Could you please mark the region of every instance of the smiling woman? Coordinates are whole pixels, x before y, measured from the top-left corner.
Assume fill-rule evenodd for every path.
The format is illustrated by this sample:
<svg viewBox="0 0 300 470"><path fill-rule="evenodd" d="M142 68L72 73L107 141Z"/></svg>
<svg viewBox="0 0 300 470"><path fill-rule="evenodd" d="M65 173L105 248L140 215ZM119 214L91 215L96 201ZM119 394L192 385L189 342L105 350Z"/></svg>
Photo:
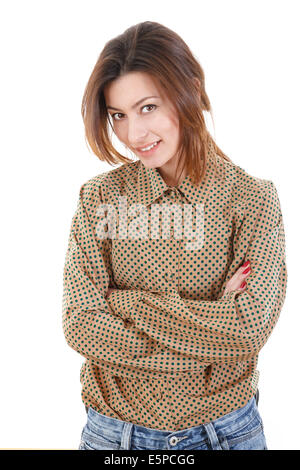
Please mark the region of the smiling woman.
<svg viewBox="0 0 300 470"><path fill-rule="evenodd" d="M87 140L92 150L100 160L104 160L111 164L126 163L132 161L118 152L111 143L110 127L121 142L139 158L147 168L156 168L170 187L178 185L188 173L196 184L204 178L206 168L209 145L213 145L216 153L229 162L230 160L215 143L205 125L204 112L211 112L210 102L206 93L204 71L184 41L173 31L155 22L146 21L130 28L121 35L108 42L101 53L87 84L82 102L82 112ZM158 141L159 145L149 150L145 149Z"/></svg>
<svg viewBox="0 0 300 470"><path fill-rule="evenodd" d="M130 72L120 77L105 87L104 91L105 101L109 103L121 103L120 108L114 108L123 110L113 114L114 131L120 141L124 143L132 152L137 154L145 166L149 168L157 168L165 180L172 181L172 177L175 173L175 169L178 164L179 155L178 150L180 142L179 120L175 109L168 97L163 94L155 80L145 72ZM187 175L183 170L182 179ZM146 99L149 103L141 105ZM136 102L137 97L144 97ZM107 110L113 107L108 104Z"/></svg>
<svg viewBox="0 0 300 470"><path fill-rule="evenodd" d="M158 23L147 21L131 27L105 45L88 81L81 104L87 142L98 158L111 164L122 163L118 167L95 176L81 185L77 208L72 221L64 271L63 328L67 343L86 359L81 369L82 399L87 411L87 421L81 436L80 450L116 449L219 450L263 450L267 449L262 420L254 397L258 395L258 355L276 325L285 297L287 281L283 219L277 190L272 181L252 176L233 162L219 149L206 128L204 114L211 111L202 68L185 43L176 33ZM110 130L138 159L134 161L120 154L112 144ZM112 222L116 213L118 225L117 237ZM163 229L167 224L168 232L166 237Z"/></svg>

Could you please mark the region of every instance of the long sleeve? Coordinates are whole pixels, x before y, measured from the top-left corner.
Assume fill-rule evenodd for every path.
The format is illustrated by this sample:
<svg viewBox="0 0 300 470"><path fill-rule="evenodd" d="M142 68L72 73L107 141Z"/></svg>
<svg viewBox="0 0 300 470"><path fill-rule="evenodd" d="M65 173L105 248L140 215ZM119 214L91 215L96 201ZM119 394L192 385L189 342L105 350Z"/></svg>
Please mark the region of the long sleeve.
<svg viewBox="0 0 300 470"><path fill-rule="evenodd" d="M107 369L121 368L132 373L143 371L150 373L157 371L164 373L202 367L194 358L187 358L176 351L169 351L164 344L158 342L143 331L144 327L140 327L127 322L128 313L115 312L108 302L105 296L113 278L110 258L111 242L110 238L100 238L97 234L98 223L102 220L96 209L102 204L100 184L92 179L81 186L77 209L72 219L67 251L63 271L63 331L68 345L77 352L97 365ZM126 293L127 306L131 312L141 297L143 291L131 291Z"/></svg>
<svg viewBox="0 0 300 470"><path fill-rule="evenodd" d="M135 325L158 342L171 350L191 355L203 364L244 361L257 354L266 342L277 322L286 295L287 273L285 255L285 241L283 220L277 191L272 181L265 181L264 190L256 198L250 197L245 204L245 209L240 224L236 226L233 241L233 258L222 287L219 298L215 300L194 300L182 298L175 289L167 295L148 292L140 292L139 299L131 309L126 311L126 291L112 292L110 301L113 308L132 318ZM247 279L247 289L243 292L237 291L227 294L223 294L226 283L247 259L251 264L251 274Z"/></svg>

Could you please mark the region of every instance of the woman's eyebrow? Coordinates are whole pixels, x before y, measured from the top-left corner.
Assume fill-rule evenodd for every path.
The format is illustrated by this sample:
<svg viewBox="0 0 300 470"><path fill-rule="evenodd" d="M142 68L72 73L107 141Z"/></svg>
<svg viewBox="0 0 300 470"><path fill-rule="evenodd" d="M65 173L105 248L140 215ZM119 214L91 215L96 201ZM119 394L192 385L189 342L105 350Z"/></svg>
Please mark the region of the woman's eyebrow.
<svg viewBox="0 0 300 470"><path fill-rule="evenodd" d="M140 100L133 105L131 109L133 109L139 105L141 103L147 99L154 98L159 98L159 96L147 96L149 97L145 97ZM111 106L107 106L107 109L111 109L119 111L122 111L119 109Z"/></svg>

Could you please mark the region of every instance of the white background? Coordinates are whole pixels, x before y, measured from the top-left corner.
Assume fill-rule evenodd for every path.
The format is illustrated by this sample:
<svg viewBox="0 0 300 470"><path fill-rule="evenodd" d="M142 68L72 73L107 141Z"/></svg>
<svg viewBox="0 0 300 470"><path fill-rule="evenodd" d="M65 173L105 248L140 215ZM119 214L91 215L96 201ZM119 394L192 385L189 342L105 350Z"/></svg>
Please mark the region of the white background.
<svg viewBox="0 0 300 470"><path fill-rule="evenodd" d="M96 175L111 168L96 157L87 149L80 109L84 88L105 43L132 25L146 20L157 21L174 30L184 39L198 59L205 72L207 92L212 104L215 128L211 130L219 146L233 161L254 176L271 180L275 183L281 203L286 233L288 278L287 296L278 324L260 354L259 406L269 449L300 449L299 416L299 275L299 108L299 1L254 0L158 1L145 2L135 1L18 1L1 2L0 20L1 68L1 173L1 310L0 343L1 350L0 427L0 448L77 449L86 415L80 394L79 371L84 359L67 345L62 330L62 273L71 220L74 213L81 184Z"/></svg>

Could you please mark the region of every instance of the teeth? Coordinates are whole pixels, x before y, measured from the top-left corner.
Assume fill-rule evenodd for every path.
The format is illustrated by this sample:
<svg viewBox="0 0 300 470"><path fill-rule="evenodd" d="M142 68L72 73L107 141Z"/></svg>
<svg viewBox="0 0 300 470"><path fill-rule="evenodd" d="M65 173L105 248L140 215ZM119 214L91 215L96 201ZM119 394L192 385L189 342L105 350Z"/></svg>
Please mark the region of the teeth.
<svg viewBox="0 0 300 470"><path fill-rule="evenodd" d="M147 147L143 149L140 150L144 151L147 151L151 149L158 144L158 141L156 142L148 147Z"/></svg>

